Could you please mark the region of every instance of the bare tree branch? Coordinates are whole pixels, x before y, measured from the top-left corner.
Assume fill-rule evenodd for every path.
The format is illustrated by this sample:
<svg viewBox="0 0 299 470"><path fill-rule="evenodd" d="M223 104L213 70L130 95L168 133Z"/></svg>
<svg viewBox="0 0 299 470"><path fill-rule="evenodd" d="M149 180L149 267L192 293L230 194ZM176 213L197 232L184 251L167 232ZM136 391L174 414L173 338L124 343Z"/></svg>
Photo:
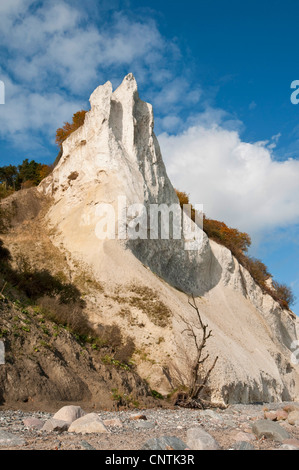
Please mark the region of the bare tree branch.
<svg viewBox="0 0 299 470"><path fill-rule="evenodd" d="M196 314L197 324L189 322L181 316L179 316L185 326L184 330L182 330L182 334L186 333L188 337L193 339L196 350L196 356L191 367L191 376L188 394L184 394L184 396L177 404L189 407L202 408L203 406L207 406L207 402L200 399L200 394L206 386L209 378L218 360L218 355L215 359L212 365L202 377L203 365L209 357L209 353L202 357L203 350L206 346L207 341L212 335L212 330L208 330L208 325L203 322L193 294L192 296L192 302L188 298L188 304L195 310ZM201 330L202 334L201 339L199 339L199 335L195 332Z"/></svg>

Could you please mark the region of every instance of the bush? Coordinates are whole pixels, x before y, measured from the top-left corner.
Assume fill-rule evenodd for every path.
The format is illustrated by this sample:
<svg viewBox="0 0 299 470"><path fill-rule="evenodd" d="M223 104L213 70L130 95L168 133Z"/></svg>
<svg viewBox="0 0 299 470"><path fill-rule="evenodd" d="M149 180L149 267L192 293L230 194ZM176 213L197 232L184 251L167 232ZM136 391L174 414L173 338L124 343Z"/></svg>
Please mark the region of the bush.
<svg viewBox="0 0 299 470"><path fill-rule="evenodd" d="M30 161L26 158L18 167L10 165L8 166L0 167L0 199L6 198L15 191L22 189L27 189L39 185L40 182L52 172L52 166L47 165L38 163L33 160Z"/></svg>
<svg viewBox="0 0 299 470"><path fill-rule="evenodd" d="M84 124L85 116L85 115L87 111L83 110L81 110L74 114L72 119L72 123L66 122L65 122L63 127L62 128L58 128L56 132L56 144L61 148L64 141L76 130Z"/></svg>
<svg viewBox="0 0 299 470"><path fill-rule="evenodd" d="M64 303L65 304L73 302L84 304L80 292L76 286L70 283L64 283L57 276L53 276L48 270L37 270L36 268L32 267L28 259L23 255L18 255L16 258L16 269L13 269L10 263L11 259L10 252L3 245L3 243L0 239L0 257L1 261L0 265L0 269L6 280L11 283L13 287L17 289L28 297L31 301L35 301L39 298L46 296L59 298L60 303Z"/></svg>
<svg viewBox="0 0 299 470"><path fill-rule="evenodd" d="M98 325L96 333L97 333L97 335L100 339L102 344L105 345L109 345L110 348L112 348L112 352L115 352L122 344L122 336L120 328L115 324L111 325Z"/></svg>
<svg viewBox="0 0 299 470"><path fill-rule="evenodd" d="M248 270L253 278L257 283L260 286L264 288L266 287L266 282L271 276L267 268L264 263L263 263L258 259L247 256L244 256L242 260L241 259L241 264Z"/></svg>
<svg viewBox="0 0 299 470"><path fill-rule="evenodd" d="M215 220L209 219L204 216L203 223L203 228L208 237L220 243L229 248L232 253L237 256L241 253L247 252L247 251L251 244L250 236L246 233L233 228L228 227L224 222L220 222Z"/></svg>
<svg viewBox="0 0 299 470"><path fill-rule="evenodd" d="M116 352L115 355L115 359L122 363L127 364L129 363L135 351L135 345L134 340L130 337L128 337L126 343L121 346Z"/></svg>
<svg viewBox="0 0 299 470"><path fill-rule="evenodd" d="M71 302L68 304L61 303L59 299L55 297L50 297L46 296L38 300L38 304L42 307L42 311L46 318L55 323L59 325L65 326L69 328L73 333L85 338L94 337L95 333L91 327L84 313L81 305L77 302Z"/></svg>
<svg viewBox="0 0 299 470"><path fill-rule="evenodd" d="M22 184L22 189L28 189L34 187L35 185L34 181L30 180L26 181Z"/></svg>
<svg viewBox="0 0 299 470"><path fill-rule="evenodd" d="M67 303L79 301L81 295L79 290L74 285L62 282L56 277L46 270L38 270L31 267L26 258L22 257L18 261L18 270L15 271L11 270L10 274L10 278L13 283L19 290L23 291L28 298L32 300L36 300L43 296L48 296L53 297L58 296L60 302L67 304Z"/></svg>
<svg viewBox="0 0 299 470"><path fill-rule="evenodd" d="M168 326L172 313L168 306L164 302L160 300L159 295L152 289L146 286L131 284L129 287L129 291L133 294L128 299L124 298L123 300L127 301L131 307L137 308L144 312L147 315L151 322L160 327L164 327Z"/></svg>
<svg viewBox="0 0 299 470"><path fill-rule="evenodd" d="M251 244L251 240L249 235L234 228L230 228L223 222L207 218L204 214L203 219L203 229L210 239L212 239L221 244L229 248L232 253L237 256L247 251ZM190 204L189 200L189 196L184 192L176 190L176 193L178 197L181 208L185 205ZM195 220L195 211L191 204L191 217L194 222Z"/></svg>
<svg viewBox="0 0 299 470"><path fill-rule="evenodd" d="M247 269L257 284L266 292L274 298L284 308L289 309L295 302L295 298L291 288L284 284L280 284L273 280L271 288L266 282L271 276L268 269L262 261L261 261L246 254L251 244L251 239L249 235L234 228L230 228L223 222L207 218L204 214L203 221L203 229L209 238L224 246L229 249L241 265ZM182 208L184 204L189 204L189 196L184 192L175 190ZM192 221L195 221L195 211L192 207L191 214Z"/></svg>
<svg viewBox="0 0 299 470"><path fill-rule="evenodd" d="M14 192L12 188L9 187L8 190L4 183L0 184L0 200L5 198L9 196Z"/></svg>
<svg viewBox="0 0 299 470"><path fill-rule="evenodd" d="M178 197L181 208L183 208L183 205L188 205L189 203L189 195L188 197L187 193L176 190L177 197Z"/></svg>
<svg viewBox="0 0 299 470"><path fill-rule="evenodd" d="M187 193L176 190L175 190L182 210L184 209L184 205L188 205L190 204L189 199L189 195L188 197ZM191 218L194 222L195 220L195 211L191 204Z"/></svg>
<svg viewBox="0 0 299 470"><path fill-rule="evenodd" d="M287 308L292 305L296 303L296 298L290 287L284 284L282 284L276 281L273 281L272 285L279 300Z"/></svg>

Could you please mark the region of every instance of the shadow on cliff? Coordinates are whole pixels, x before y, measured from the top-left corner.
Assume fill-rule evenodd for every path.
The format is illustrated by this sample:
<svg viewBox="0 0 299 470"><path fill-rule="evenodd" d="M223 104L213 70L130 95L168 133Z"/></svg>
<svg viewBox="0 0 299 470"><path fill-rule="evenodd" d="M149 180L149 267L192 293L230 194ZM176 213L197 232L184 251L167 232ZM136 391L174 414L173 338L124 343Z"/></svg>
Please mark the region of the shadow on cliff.
<svg viewBox="0 0 299 470"><path fill-rule="evenodd" d="M212 251L207 239L204 239L202 251L186 251L183 233L180 240L170 238L169 240L160 239L152 240L150 235L150 217L148 213L147 239L128 240L127 246L137 258L153 272L174 287L183 292L197 296L202 296L218 284L222 275L222 268ZM151 171L150 179L154 188L158 189L152 193L145 187L145 196L148 208L151 204L178 204L178 199L174 189L168 177L163 161L159 144L153 130L153 118L149 105L141 100L136 96L133 113L135 119L134 140L140 172L142 173L145 183L148 179L146 172ZM152 145L154 145L156 160L153 160ZM163 179L164 184L160 184Z"/></svg>
<svg viewBox="0 0 299 470"><path fill-rule="evenodd" d="M121 142L123 137L123 108L121 103L111 99L111 108L109 120L109 127L112 129L115 136L117 140Z"/></svg>
<svg viewBox="0 0 299 470"><path fill-rule="evenodd" d="M216 286L220 281L222 274L222 270L221 266L208 245L209 253L205 255L205 260L202 261L200 253L185 251L182 245L184 241L178 240L130 240L127 245L132 252L142 263L150 268L152 272L159 276L173 287L187 294L196 296L202 296Z"/></svg>
<svg viewBox="0 0 299 470"><path fill-rule="evenodd" d="M54 276L46 269L39 270L31 266L27 258L23 255L19 256L16 261L17 267L12 267L12 257L10 252L4 245L2 240L0 238L0 273L3 278L5 284L8 284L33 302L44 296L59 296L60 301L63 303L77 303L84 307L85 302L81 298L81 294L78 288L74 285L70 283L64 283L59 278Z"/></svg>

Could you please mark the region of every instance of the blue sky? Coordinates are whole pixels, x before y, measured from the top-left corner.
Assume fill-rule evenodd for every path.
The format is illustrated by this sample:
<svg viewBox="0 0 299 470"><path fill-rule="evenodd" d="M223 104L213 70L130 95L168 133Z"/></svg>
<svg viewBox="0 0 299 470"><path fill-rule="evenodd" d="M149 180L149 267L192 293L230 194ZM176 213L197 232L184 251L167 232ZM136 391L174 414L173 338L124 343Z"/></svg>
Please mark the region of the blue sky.
<svg viewBox="0 0 299 470"><path fill-rule="evenodd" d="M88 99L94 89L108 80L116 87L127 73L132 72L136 77L141 98L154 104L155 127L169 175L175 186L188 192L193 203L203 203L208 216L217 218L250 234L253 241L251 253L264 261L275 278L292 286L299 299L299 106L291 103L291 82L299 79L297 43L299 8L298 0L246 1L201 0L179 1L157 0L99 1L55 0L43 1L21 0L0 0L0 78L6 86L6 105L0 105L0 165L17 164L27 158L51 164L56 158L55 131L79 109L88 109ZM293 310L299 315L298 303Z"/></svg>

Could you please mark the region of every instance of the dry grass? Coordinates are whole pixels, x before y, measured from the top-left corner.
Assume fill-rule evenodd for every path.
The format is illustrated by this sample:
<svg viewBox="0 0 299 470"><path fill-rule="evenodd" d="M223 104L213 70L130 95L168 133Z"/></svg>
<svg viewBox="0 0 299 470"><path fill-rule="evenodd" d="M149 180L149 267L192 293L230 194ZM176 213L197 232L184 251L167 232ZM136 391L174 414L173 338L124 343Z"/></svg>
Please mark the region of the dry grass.
<svg viewBox="0 0 299 470"><path fill-rule="evenodd" d="M94 290L98 293L104 293L104 289L101 283L92 278L93 277L83 270L84 268L80 267L80 265L77 265L77 270L81 272L75 276L73 281L75 285L79 287L82 291L89 292Z"/></svg>
<svg viewBox="0 0 299 470"><path fill-rule="evenodd" d="M157 293L152 289L148 287L134 284L130 284L127 291L127 295L122 295L118 292L113 298L116 302L126 305L120 310L120 315L126 317L132 322L132 315L128 306L136 308L145 313L153 324L160 327L164 327L168 326L171 315L170 309L160 299Z"/></svg>
<svg viewBox="0 0 299 470"><path fill-rule="evenodd" d="M129 325L133 326L137 326L141 328L142 328L146 325L142 322L138 321L138 318L134 317L132 310L128 307L122 307L118 314L123 318L127 319Z"/></svg>
<svg viewBox="0 0 299 470"><path fill-rule="evenodd" d="M43 313L46 318L51 321L57 324L69 327L74 333L79 335L83 337L94 336L94 332L89 323L86 316L83 311L81 306L77 303L64 304L60 302L57 298L46 296L40 299L39 299L38 303L42 308Z"/></svg>
<svg viewBox="0 0 299 470"><path fill-rule="evenodd" d="M59 325L66 326L83 341L91 342L96 350L101 350L107 355L120 363L128 364L135 350L135 345L133 339L129 337L125 338L121 331L119 326L115 324L109 325L100 325L93 327L89 324L88 319L80 305L74 303L68 304L61 304L57 298L43 297L39 302L44 317L53 322Z"/></svg>

